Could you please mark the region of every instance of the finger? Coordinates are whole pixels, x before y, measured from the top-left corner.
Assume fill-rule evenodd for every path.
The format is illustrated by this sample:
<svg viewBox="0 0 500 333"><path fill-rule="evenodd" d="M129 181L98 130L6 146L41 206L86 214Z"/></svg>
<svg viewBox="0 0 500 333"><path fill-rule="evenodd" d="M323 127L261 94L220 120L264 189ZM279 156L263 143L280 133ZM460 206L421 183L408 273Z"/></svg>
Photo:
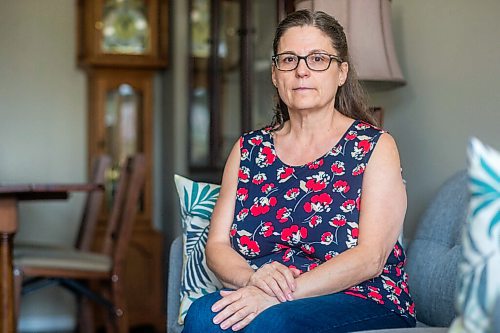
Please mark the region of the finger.
<svg viewBox="0 0 500 333"><path fill-rule="evenodd" d="M291 271L294 277L295 278L299 277L301 275L301 271L298 269L293 267L288 269L292 270Z"/></svg>
<svg viewBox="0 0 500 333"><path fill-rule="evenodd" d="M255 312L251 312L251 313L234 325L232 326L232 330L234 331L238 331L242 329L248 325L257 315Z"/></svg>
<svg viewBox="0 0 500 333"><path fill-rule="evenodd" d="M260 280L254 285L263 291L268 295L274 297L275 295L275 294L268 285L265 281L261 280Z"/></svg>
<svg viewBox="0 0 500 333"><path fill-rule="evenodd" d="M241 313L238 315L237 313L241 312L240 310L245 306L244 302L236 302L227 306L221 311L213 318L213 324L220 324L221 328L225 329L231 326L243 318L243 314Z"/></svg>
<svg viewBox="0 0 500 333"><path fill-rule="evenodd" d="M295 279L295 278L292 272L288 267L284 266L279 268L280 273L284 276L285 279L289 290L287 290L289 294L290 291L295 291L296 286ZM286 292L285 289L284 292Z"/></svg>
<svg viewBox="0 0 500 333"><path fill-rule="evenodd" d="M224 296L220 300L216 302L212 305L211 310L214 312L218 312L220 311L230 304L234 303L235 302L240 299L241 296L237 293L233 291L226 295L223 295L221 290L221 296Z"/></svg>
<svg viewBox="0 0 500 333"><path fill-rule="evenodd" d="M288 287L284 281L284 285L286 286L287 291L283 292L283 287L279 285L277 281L275 279L271 279L271 280L267 282L268 286L270 287L273 292L274 296L275 296L282 302L286 302L287 299L285 295L289 294L290 292L288 289Z"/></svg>

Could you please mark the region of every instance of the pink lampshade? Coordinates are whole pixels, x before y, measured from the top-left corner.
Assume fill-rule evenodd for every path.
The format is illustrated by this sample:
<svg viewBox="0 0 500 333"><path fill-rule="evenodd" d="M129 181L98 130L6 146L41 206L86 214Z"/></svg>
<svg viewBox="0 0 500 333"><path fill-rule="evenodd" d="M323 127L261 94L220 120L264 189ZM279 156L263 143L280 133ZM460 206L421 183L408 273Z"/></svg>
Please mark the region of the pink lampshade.
<svg viewBox="0 0 500 333"><path fill-rule="evenodd" d="M308 9L325 12L335 17L344 28L347 36L351 56L360 80L372 86L377 85L402 85L406 83L397 59L392 35L390 0L295 0L295 10Z"/></svg>

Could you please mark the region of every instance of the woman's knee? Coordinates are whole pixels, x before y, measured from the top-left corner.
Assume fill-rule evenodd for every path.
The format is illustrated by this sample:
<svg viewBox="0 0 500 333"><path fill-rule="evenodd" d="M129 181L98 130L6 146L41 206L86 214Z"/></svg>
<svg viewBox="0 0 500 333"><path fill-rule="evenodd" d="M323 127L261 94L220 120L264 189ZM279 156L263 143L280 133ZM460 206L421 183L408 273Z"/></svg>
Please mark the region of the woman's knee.
<svg viewBox="0 0 500 333"><path fill-rule="evenodd" d="M216 302L221 298L219 291L211 294L206 295L198 299L192 303L186 315L184 323L184 333L201 332L211 332L215 329L217 325L213 324L212 320L215 314L211 309L212 305Z"/></svg>

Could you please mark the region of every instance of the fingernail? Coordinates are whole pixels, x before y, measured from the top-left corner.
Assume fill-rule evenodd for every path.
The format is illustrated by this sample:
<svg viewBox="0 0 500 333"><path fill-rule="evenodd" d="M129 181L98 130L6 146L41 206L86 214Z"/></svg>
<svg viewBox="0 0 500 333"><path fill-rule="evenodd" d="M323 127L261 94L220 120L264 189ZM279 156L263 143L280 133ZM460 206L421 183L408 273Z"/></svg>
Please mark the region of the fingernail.
<svg viewBox="0 0 500 333"><path fill-rule="evenodd" d="M219 326L224 330L228 328L227 324L225 323L224 323L221 325Z"/></svg>
<svg viewBox="0 0 500 333"><path fill-rule="evenodd" d="M240 327L239 325L235 325L232 327L233 331L237 331L241 328Z"/></svg>
<svg viewBox="0 0 500 333"><path fill-rule="evenodd" d="M287 294L287 298L290 302L291 300L292 302L293 298L292 294Z"/></svg>
<svg viewBox="0 0 500 333"><path fill-rule="evenodd" d="M219 324L219 318L218 317L214 317L213 322L215 324Z"/></svg>

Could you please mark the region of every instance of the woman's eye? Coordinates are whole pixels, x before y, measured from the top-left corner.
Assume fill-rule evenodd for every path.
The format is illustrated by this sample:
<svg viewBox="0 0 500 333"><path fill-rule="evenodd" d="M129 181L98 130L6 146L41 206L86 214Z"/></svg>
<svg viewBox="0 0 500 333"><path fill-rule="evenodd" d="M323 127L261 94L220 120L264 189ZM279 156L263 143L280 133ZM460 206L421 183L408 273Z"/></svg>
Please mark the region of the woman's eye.
<svg viewBox="0 0 500 333"><path fill-rule="evenodd" d="M314 55L311 57L313 62L323 62L325 59L325 57L321 55Z"/></svg>

